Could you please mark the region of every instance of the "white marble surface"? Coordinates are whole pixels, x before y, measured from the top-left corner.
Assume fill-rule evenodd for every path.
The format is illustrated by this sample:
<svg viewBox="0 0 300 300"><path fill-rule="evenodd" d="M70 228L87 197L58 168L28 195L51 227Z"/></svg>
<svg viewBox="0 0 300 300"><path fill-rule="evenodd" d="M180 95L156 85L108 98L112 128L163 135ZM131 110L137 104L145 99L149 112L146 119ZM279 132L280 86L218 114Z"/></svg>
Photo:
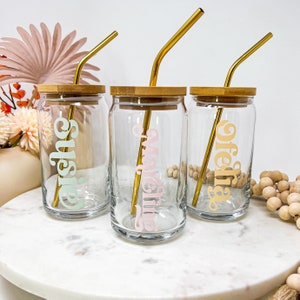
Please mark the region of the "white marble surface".
<svg viewBox="0 0 300 300"><path fill-rule="evenodd" d="M189 217L184 232L175 240L160 245L145 246L129 243L117 237L111 228L108 214L90 220L69 222L52 219L43 210L40 189L35 189L16 198L0 208L0 275L22 289L36 295L50 300L105 299L196 299L215 300L255 299L261 297L284 282L288 274L294 271L300 262L300 232L293 223L284 223L267 211L263 202L252 200L248 214L241 220L229 223L217 223L201 221Z"/></svg>
<svg viewBox="0 0 300 300"><path fill-rule="evenodd" d="M12 283L8 281L1 276L0 277L0 300L44 300L44 298L39 297L25 291L12 284Z"/></svg>

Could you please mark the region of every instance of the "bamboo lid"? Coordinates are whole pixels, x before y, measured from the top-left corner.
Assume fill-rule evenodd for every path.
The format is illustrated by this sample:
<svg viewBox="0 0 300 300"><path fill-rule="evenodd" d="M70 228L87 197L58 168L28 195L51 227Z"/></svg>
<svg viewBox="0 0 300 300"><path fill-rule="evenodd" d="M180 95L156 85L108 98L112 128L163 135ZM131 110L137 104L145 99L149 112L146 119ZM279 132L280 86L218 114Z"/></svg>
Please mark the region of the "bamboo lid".
<svg viewBox="0 0 300 300"><path fill-rule="evenodd" d="M172 110L177 109L177 102L183 101L175 97L182 97L186 95L186 87L180 87L144 86L111 86L110 89L111 95L114 96L119 97L118 101L119 101L121 109L144 110Z"/></svg>
<svg viewBox="0 0 300 300"><path fill-rule="evenodd" d="M186 87L177 87L171 86L173 87L159 86L112 86L111 85L110 90L111 95L116 96L126 96L141 97L145 96L149 97L164 96L185 96L186 94Z"/></svg>
<svg viewBox="0 0 300 300"><path fill-rule="evenodd" d="M228 107L231 105L238 107L247 106L249 98L256 95L256 88L248 87L190 87L190 94L197 98L195 99L202 103L209 104L214 106L225 105Z"/></svg>
<svg viewBox="0 0 300 300"><path fill-rule="evenodd" d="M191 95L202 96L214 96L233 97L244 97L255 96L256 94L256 88L252 87L190 87L190 93Z"/></svg>
<svg viewBox="0 0 300 300"><path fill-rule="evenodd" d="M78 84L64 84L60 85L54 84L39 84L41 85L37 85L39 93L52 94L57 94L78 95L85 95L92 94L105 93L105 87L104 85L100 85Z"/></svg>

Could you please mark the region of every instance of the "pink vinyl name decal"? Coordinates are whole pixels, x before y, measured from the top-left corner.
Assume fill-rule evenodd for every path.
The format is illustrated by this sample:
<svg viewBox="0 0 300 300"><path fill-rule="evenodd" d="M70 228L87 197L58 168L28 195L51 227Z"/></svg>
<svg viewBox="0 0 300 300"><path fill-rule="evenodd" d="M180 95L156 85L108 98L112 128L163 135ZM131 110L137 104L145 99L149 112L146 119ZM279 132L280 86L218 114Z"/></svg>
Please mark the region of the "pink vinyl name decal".
<svg viewBox="0 0 300 300"><path fill-rule="evenodd" d="M141 182L142 192L141 206L137 203L136 208L135 229L140 232L144 230L149 232L158 231L155 221L156 207L160 205L165 190L162 181L158 178L157 163L157 157L159 153L158 149L155 145L159 139L159 135L157 129L151 129L147 130L146 135L143 135L143 126L135 125L132 130L134 136L145 139L145 140L142 144L143 148L142 153L142 164L138 165L136 169L137 174L142 174Z"/></svg>

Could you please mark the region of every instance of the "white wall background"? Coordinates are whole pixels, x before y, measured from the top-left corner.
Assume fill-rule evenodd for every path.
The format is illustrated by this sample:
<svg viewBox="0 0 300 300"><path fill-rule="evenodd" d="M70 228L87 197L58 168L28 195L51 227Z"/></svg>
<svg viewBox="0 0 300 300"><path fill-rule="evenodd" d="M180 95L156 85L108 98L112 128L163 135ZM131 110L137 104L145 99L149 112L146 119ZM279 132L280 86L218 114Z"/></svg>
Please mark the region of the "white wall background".
<svg viewBox="0 0 300 300"><path fill-rule="evenodd" d="M40 22L46 23L52 31L56 21L61 23L64 36L73 30L77 29L77 39L85 36L89 39L83 49L88 51L115 29L120 35L90 61L102 69L96 73L104 85L148 85L153 59L165 43L191 15L199 6L205 11L204 15L167 55L161 65L157 85L181 85L190 86L195 85L222 86L229 67L239 56L270 31L274 34L273 38L240 66L234 75L231 86L250 86L257 87L257 95L255 99L257 110L257 120L253 169L253 177L257 178L262 169L278 169L287 173L292 179L300 173L300 98L299 90L300 82L300 0L294 0L162 0L53 0L49 1L29 0L1 1L0 36L19 37L15 27L20 26L28 29L30 23L39 26Z"/></svg>

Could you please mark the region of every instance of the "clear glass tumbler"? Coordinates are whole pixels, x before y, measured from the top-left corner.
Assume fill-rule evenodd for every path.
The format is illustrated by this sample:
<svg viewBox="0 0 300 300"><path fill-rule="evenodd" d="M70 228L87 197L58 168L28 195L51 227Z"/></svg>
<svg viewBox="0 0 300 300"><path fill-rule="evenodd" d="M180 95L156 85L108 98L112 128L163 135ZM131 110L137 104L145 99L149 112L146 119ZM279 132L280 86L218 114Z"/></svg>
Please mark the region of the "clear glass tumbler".
<svg viewBox="0 0 300 300"><path fill-rule="evenodd" d="M186 87L132 87L120 86L111 88L113 102L110 112L111 164L111 219L114 230L122 236L137 242L154 242L166 240L174 236L184 228L186 217L186 158L187 118L184 100L186 93Z"/></svg>
<svg viewBox="0 0 300 300"><path fill-rule="evenodd" d="M109 145L108 122L108 109L103 95L106 87L99 85L39 85L38 89L41 95L39 110L39 128L40 156L42 167L42 188L44 209L52 216L63 219L75 219L92 217L108 211L109 197ZM44 130L49 127L52 130Z"/></svg>
<svg viewBox="0 0 300 300"><path fill-rule="evenodd" d="M249 205L253 146L256 114L253 99L256 93L256 88L218 87L191 87L190 92L192 99L188 117L188 177L187 200L188 210L190 214L200 218L221 221L233 220L245 214Z"/></svg>

